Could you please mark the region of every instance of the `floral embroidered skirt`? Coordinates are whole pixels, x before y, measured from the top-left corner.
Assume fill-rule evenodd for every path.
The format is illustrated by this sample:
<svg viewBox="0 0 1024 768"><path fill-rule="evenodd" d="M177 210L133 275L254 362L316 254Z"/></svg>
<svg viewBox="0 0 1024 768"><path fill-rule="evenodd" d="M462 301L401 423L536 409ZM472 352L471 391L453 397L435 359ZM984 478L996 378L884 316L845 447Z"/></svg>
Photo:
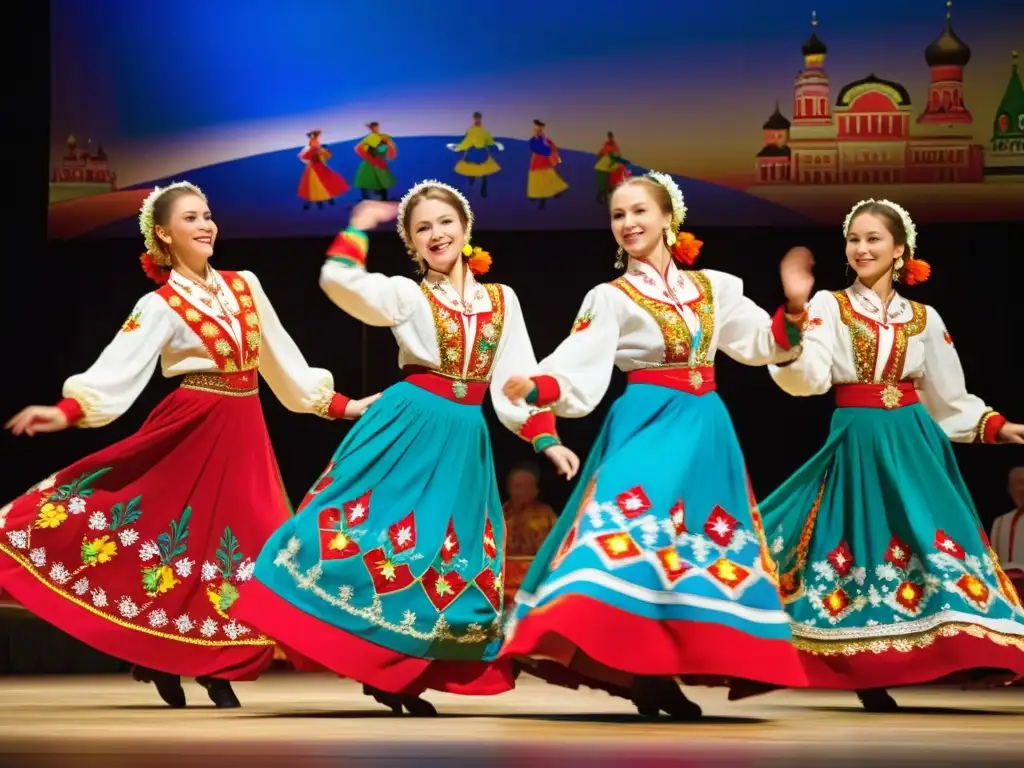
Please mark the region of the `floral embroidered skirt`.
<svg viewBox="0 0 1024 768"><path fill-rule="evenodd" d="M999 565L956 464L950 441L919 403L897 409L839 408L834 414L830 436L824 447L761 505L797 647L801 652L812 686L853 689L954 681L958 673L1001 669L1010 677L1024 673L1024 616L1015 589Z"/></svg>
<svg viewBox="0 0 1024 768"><path fill-rule="evenodd" d="M460 694L497 694L513 687L510 663L493 664L501 639L504 530L489 436L480 406L449 400L403 381L389 388L348 433L322 476L293 517L271 537L257 560L253 584L236 606L239 616L279 640L298 669L323 668L389 692L417 695L428 688Z"/></svg>
<svg viewBox="0 0 1024 768"><path fill-rule="evenodd" d="M740 680L769 685L803 685L804 677L782 605L736 435L724 404L715 392L700 396L661 386L631 383L612 407L582 472L578 487L524 579L502 653L523 663L526 670L559 685L582 685L620 692L635 675L680 675L687 683L718 685Z"/></svg>
<svg viewBox="0 0 1024 768"><path fill-rule="evenodd" d="M180 387L161 402L136 434L81 460L45 480L0 511L0 587L32 613L93 648L131 663L185 676L209 675L232 680L255 679L273 660L274 642L233 618L231 607L244 583L251 578L255 557L264 541L290 514L256 392L235 396Z"/></svg>

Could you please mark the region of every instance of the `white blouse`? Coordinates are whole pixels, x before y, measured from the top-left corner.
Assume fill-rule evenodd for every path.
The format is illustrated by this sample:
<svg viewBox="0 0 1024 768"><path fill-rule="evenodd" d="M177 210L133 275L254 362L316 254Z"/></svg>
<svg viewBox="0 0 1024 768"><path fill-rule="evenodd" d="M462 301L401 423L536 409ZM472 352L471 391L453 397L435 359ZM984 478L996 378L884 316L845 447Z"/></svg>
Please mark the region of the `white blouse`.
<svg viewBox="0 0 1024 768"><path fill-rule="evenodd" d="M282 404L293 412L312 413L325 417L335 390L331 372L310 367L285 329L253 272L214 273L219 290L217 302L184 275L173 270L165 286L142 297L121 329L90 368L65 380L62 396L76 400L84 413L76 426L95 427L106 425L125 413L149 382L159 358L165 378L194 373L251 373L255 388L258 370Z"/></svg>
<svg viewBox="0 0 1024 768"><path fill-rule="evenodd" d="M784 366L769 366L770 373L779 387L793 396L822 395L835 385L851 383L895 384L905 381L913 382L923 405L951 440L971 443L978 438L987 416L993 412L982 400L967 391L961 362L940 315L932 307L908 300L894 292L886 309L876 293L858 281L843 291L818 291L811 300L798 359Z"/></svg>
<svg viewBox="0 0 1024 768"><path fill-rule="evenodd" d="M671 262L664 277L648 263L630 258L626 273L617 280L594 287L585 297L570 334L539 366L539 373L553 376L559 384L560 396L553 408L557 416L572 418L587 416L600 403L610 384L613 366L625 372L654 367L699 367L712 365L719 349L740 363L755 366L792 359L798 351L781 348L773 336L771 316L743 294L743 280L729 274L712 270L682 271Z"/></svg>
<svg viewBox="0 0 1024 768"><path fill-rule="evenodd" d="M501 423L512 432L528 440L524 427L532 417L549 410L512 403L502 392L503 383L514 374L535 369L536 359L518 298L512 288L499 284L481 284L467 271L463 292L461 296L445 275L430 271L419 284L409 278L368 272L358 260L344 261L329 257L321 269L320 285L331 300L344 311L367 325L391 328L399 347L398 366L421 366L454 380L490 382L489 390L495 411Z"/></svg>

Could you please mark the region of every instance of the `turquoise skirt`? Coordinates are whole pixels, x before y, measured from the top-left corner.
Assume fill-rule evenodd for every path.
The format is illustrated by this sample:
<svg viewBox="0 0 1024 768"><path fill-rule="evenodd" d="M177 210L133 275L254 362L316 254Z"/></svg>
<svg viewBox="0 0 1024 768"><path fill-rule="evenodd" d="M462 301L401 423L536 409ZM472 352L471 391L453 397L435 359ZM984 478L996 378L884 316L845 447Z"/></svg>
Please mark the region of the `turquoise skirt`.
<svg viewBox="0 0 1024 768"><path fill-rule="evenodd" d="M836 409L826 445L760 505L796 642L813 687L863 689L982 677L994 672L1009 678L1024 673L1024 614L1012 584L1000 567L957 466L950 442L920 403L896 409L848 407Z"/></svg>
<svg viewBox="0 0 1024 768"><path fill-rule="evenodd" d="M690 682L716 684L738 679L774 685L802 686L803 672L795 650L738 442L728 413L717 393L698 395L658 385L631 383L611 408L567 507L524 578L501 657L517 659L529 671L557 684L590 686L620 693L635 675L678 675Z"/></svg>
<svg viewBox="0 0 1024 768"><path fill-rule="evenodd" d="M456 693L489 694L513 687L509 663L492 664L501 643L504 528L488 431L479 405L449 400L405 381L389 388L355 424L295 516L273 534L257 560L248 599L235 604L247 622L266 630L288 650L289 657L299 668L322 667L389 692L416 695L428 688Z"/></svg>

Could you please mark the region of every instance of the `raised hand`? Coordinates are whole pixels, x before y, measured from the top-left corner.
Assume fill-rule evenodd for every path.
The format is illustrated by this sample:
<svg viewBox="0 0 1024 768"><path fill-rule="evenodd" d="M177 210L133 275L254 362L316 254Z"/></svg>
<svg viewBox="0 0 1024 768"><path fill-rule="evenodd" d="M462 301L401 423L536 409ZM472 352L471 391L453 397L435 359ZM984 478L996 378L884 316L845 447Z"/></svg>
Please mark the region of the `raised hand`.
<svg viewBox="0 0 1024 768"><path fill-rule="evenodd" d="M383 201L363 200L354 207L350 217L349 226L362 231L369 231L387 221L397 218L398 207L396 203Z"/></svg>
<svg viewBox="0 0 1024 768"><path fill-rule="evenodd" d="M809 301L814 284L814 277L813 273L814 259L812 254L806 247L796 247L789 250L780 263L780 273L788 306L790 312L800 312Z"/></svg>
<svg viewBox="0 0 1024 768"><path fill-rule="evenodd" d="M67 418L62 410L54 406L30 406L25 408L5 423L5 428L10 429L15 436L25 434L31 437L38 433L58 432L66 429L69 425Z"/></svg>

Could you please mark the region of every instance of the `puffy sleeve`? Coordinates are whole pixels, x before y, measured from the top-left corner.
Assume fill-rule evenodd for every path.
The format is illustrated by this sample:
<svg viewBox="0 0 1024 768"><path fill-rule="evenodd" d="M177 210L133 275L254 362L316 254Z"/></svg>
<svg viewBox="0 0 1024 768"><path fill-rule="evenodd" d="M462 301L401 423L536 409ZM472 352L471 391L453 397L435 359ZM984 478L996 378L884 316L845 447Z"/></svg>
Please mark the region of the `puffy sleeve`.
<svg viewBox="0 0 1024 768"><path fill-rule="evenodd" d="M794 361L769 365L769 373L777 385L788 394L795 396L808 396L824 394L831 388L834 351L838 332L836 325L838 321L837 314L838 309L835 298L830 292L822 290L815 294L808 307L808 316L802 335L798 356Z"/></svg>
<svg viewBox="0 0 1024 768"><path fill-rule="evenodd" d="M711 282L716 298L716 324L718 328L717 346L731 358L746 365L759 366L791 360L798 354L802 317L792 318L785 313L785 308L780 306L772 316L744 295L743 280L733 275L713 270L702 270Z"/></svg>
<svg viewBox="0 0 1024 768"><path fill-rule="evenodd" d="M155 293L150 293L140 299L118 333L88 370L67 379L63 387L63 398L57 405L66 415L69 423L84 428L99 427L110 423L126 412L141 393L152 376L162 350L174 332L174 314L164 299Z"/></svg>
<svg viewBox="0 0 1024 768"><path fill-rule="evenodd" d="M983 400L967 391L961 362L943 321L938 312L929 306L927 310L926 328L922 336L925 349L925 364L924 375L920 381L919 394L926 409L951 440L958 442L978 442L997 443L997 434L1006 421L1002 415L987 406Z"/></svg>
<svg viewBox="0 0 1024 768"><path fill-rule="evenodd" d="M349 398L334 391L333 375L327 370L310 367L298 347L285 329L259 281L252 272L239 272L249 285L260 320L261 331L260 356L260 372L279 401L290 411L300 413L313 413L327 419L343 418Z"/></svg>
<svg viewBox="0 0 1024 768"><path fill-rule="evenodd" d="M407 319L422 296L418 285L406 277L390 277L377 273L369 273L366 269L368 242L366 233L349 227L337 236L327 252L327 258L321 270L320 285L331 301L348 314L368 325L380 327L394 327Z"/></svg>
<svg viewBox="0 0 1024 768"><path fill-rule="evenodd" d="M609 386L614 368L620 330L620 325L613 298L614 288L603 284L591 290L585 297L573 325L570 335L546 358L538 366L539 374L532 377L535 387L528 400L538 405L550 405L557 416L568 418L579 418L590 414L602 400Z"/></svg>
<svg viewBox="0 0 1024 768"><path fill-rule="evenodd" d="M547 407L539 407L525 403L517 404L510 401L501 391L505 382L514 375L537 369L537 363L518 298L511 288L501 285L504 302L504 323L491 373L490 392L495 411L502 424L526 441L530 442L538 453L550 446L560 444L556 429L554 414Z"/></svg>

